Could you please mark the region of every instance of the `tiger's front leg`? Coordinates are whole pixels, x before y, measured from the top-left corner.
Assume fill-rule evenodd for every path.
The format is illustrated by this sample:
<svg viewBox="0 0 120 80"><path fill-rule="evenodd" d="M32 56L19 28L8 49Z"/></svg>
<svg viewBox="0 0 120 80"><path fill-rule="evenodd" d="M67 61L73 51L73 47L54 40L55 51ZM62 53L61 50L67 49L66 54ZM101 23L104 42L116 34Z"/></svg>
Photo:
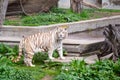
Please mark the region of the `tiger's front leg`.
<svg viewBox="0 0 120 80"><path fill-rule="evenodd" d="M61 59L65 59L65 57L63 55L63 49L61 45L57 50L59 54L60 58Z"/></svg>
<svg viewBox="0 0 120 80"><path fill-rule="evenodd" d="M24 59L24 63L28 66L34 67L36 66L32 64L32 61L34 53L30 52L28 53L26 53Z"/></svg>

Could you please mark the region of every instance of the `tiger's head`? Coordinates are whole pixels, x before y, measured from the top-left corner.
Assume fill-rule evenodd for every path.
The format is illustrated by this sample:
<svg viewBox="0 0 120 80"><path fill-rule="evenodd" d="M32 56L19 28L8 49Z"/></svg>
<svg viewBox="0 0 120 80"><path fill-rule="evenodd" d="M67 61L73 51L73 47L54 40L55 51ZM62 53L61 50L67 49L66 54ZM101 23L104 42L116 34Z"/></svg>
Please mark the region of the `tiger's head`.
<svg viewBox="0 0 120 80"><path fill-rule="evenodd" d="M58 40L60 40L65 39L68 35L68 33L67 28L63 27L57 27L57 34Z"/></svg>

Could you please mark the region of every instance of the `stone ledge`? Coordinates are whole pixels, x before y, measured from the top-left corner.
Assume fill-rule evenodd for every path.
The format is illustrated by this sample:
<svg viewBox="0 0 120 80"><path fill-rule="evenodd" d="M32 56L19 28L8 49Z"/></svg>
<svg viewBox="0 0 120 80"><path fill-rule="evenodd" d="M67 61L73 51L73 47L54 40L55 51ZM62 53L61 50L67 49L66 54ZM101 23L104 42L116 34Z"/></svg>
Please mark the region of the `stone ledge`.
<svg viewBox="0 0 120 80"><path fill-rule="evenodd" d="M70 33L78 32L83 31L90 29L94 29L106 26L109 24L118 24L120 21L120 15L117 16L105 17L104 18L94 19L81 21L68 23L62 23L49 25L41 26L35 26L31 27L27 26L24 27L20 26L5 26L5 25L2 27L0 27L0 36L18 36L20 37L24 35L28 35L36 33L42 31L47 31L49 29L53 29L53 28L65 25L68 25L69 26L68 31Z"/></svg>
<svg viewBox="0 0 120 80"><path fill-rule="evenodd" d="M85 40L87 39L81 40L77 40L67 39L63 41L64 46L63 47L69 52L74 52L82 54L87 53L98 50L100 48L104 41L104 38L100 38L102 39L94 40ZM93 53L92 52L92 54L93 54Z"/></svg>
<svg viewBox="0 0 120 80"><path fill-rule="evenodd" d="M88 64L92 64L96 62L96 60L98 60L97 56L95 55L91 55L93 56L80 57L72 57L66 56L65 58L67 59L62 60L58 58L51 60L45 60L45 62L50 62L48 61L57 62L68 63L72 61L73 60L83 60Z"/></svg>

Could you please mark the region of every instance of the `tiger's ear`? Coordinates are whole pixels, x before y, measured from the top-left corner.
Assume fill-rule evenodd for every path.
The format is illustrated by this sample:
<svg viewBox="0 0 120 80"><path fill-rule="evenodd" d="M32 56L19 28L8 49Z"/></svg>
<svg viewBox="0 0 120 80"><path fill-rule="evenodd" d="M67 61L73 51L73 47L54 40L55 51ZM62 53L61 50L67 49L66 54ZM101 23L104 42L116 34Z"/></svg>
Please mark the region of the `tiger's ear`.
<svg viewBox="0 0 120 80"><path fill-rule="evenodd" d="M60 26L61 28L66 29L68 28L68 25L64 25Z"/></svg>

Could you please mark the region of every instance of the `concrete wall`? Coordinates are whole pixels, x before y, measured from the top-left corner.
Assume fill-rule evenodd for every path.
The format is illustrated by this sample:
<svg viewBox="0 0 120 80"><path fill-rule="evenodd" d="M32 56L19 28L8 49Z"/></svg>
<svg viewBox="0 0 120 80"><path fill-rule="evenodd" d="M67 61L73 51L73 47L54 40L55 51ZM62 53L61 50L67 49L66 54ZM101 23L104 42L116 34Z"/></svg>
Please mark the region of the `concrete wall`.
<svg viewBox="0 0 120 80"><path fill-rule="evenodd" d="M70 8L70 0L59 0L58 5L59 8ZM89 2L93 4L98 4L97 0L83 0ZM89 7L83 6L84 8L88 8Z"/></svg>
<svg viewBox="0 0 120 80"><path fill-rule="evenodd" d="M120 10L120 5L116 5L112 3L111 4L109 0L103 0L102 3L102 8L109 9L116 9Z"/></svg>
<svg viewBox="0 0 120 80"><path fill-rule="evenodd" d="M120 5L116 5L112 3L111 4L109 0L102 0L102 4L99 3L98 0L83 0L85 1L96 5L101 7L105 9L120 9ZM59 8L70 8L70 0L59 0L58 5ZM84 8L88 8L90 7L84 6L82 7Z"/></svg>
<svg viewBox="0 0 120 80"><path fill-rule="evenodd" d="M58 5L59 8L70 8L70 0L59 0Z"/></svg>
<svg viewBox="0 0 120 80"><path fill-rule="evenodd" d="M65 25L69 26L68 31L70 33L78 32L90 29L94 29L106 26L110 24L120 24L120 16L114 16L112 17L108 17L96 19L82 21L67 23L55 24L46 26L30 27L25 27L15 26L1 27L0 30L0 37L2 36L6 37L4 36L8 37L6 36L11 37L9 36L16 37L14 36L19 37L20 37L32 34L37 33L41 31L47 31L51 29L55 29L53 28Z"/></svg>

